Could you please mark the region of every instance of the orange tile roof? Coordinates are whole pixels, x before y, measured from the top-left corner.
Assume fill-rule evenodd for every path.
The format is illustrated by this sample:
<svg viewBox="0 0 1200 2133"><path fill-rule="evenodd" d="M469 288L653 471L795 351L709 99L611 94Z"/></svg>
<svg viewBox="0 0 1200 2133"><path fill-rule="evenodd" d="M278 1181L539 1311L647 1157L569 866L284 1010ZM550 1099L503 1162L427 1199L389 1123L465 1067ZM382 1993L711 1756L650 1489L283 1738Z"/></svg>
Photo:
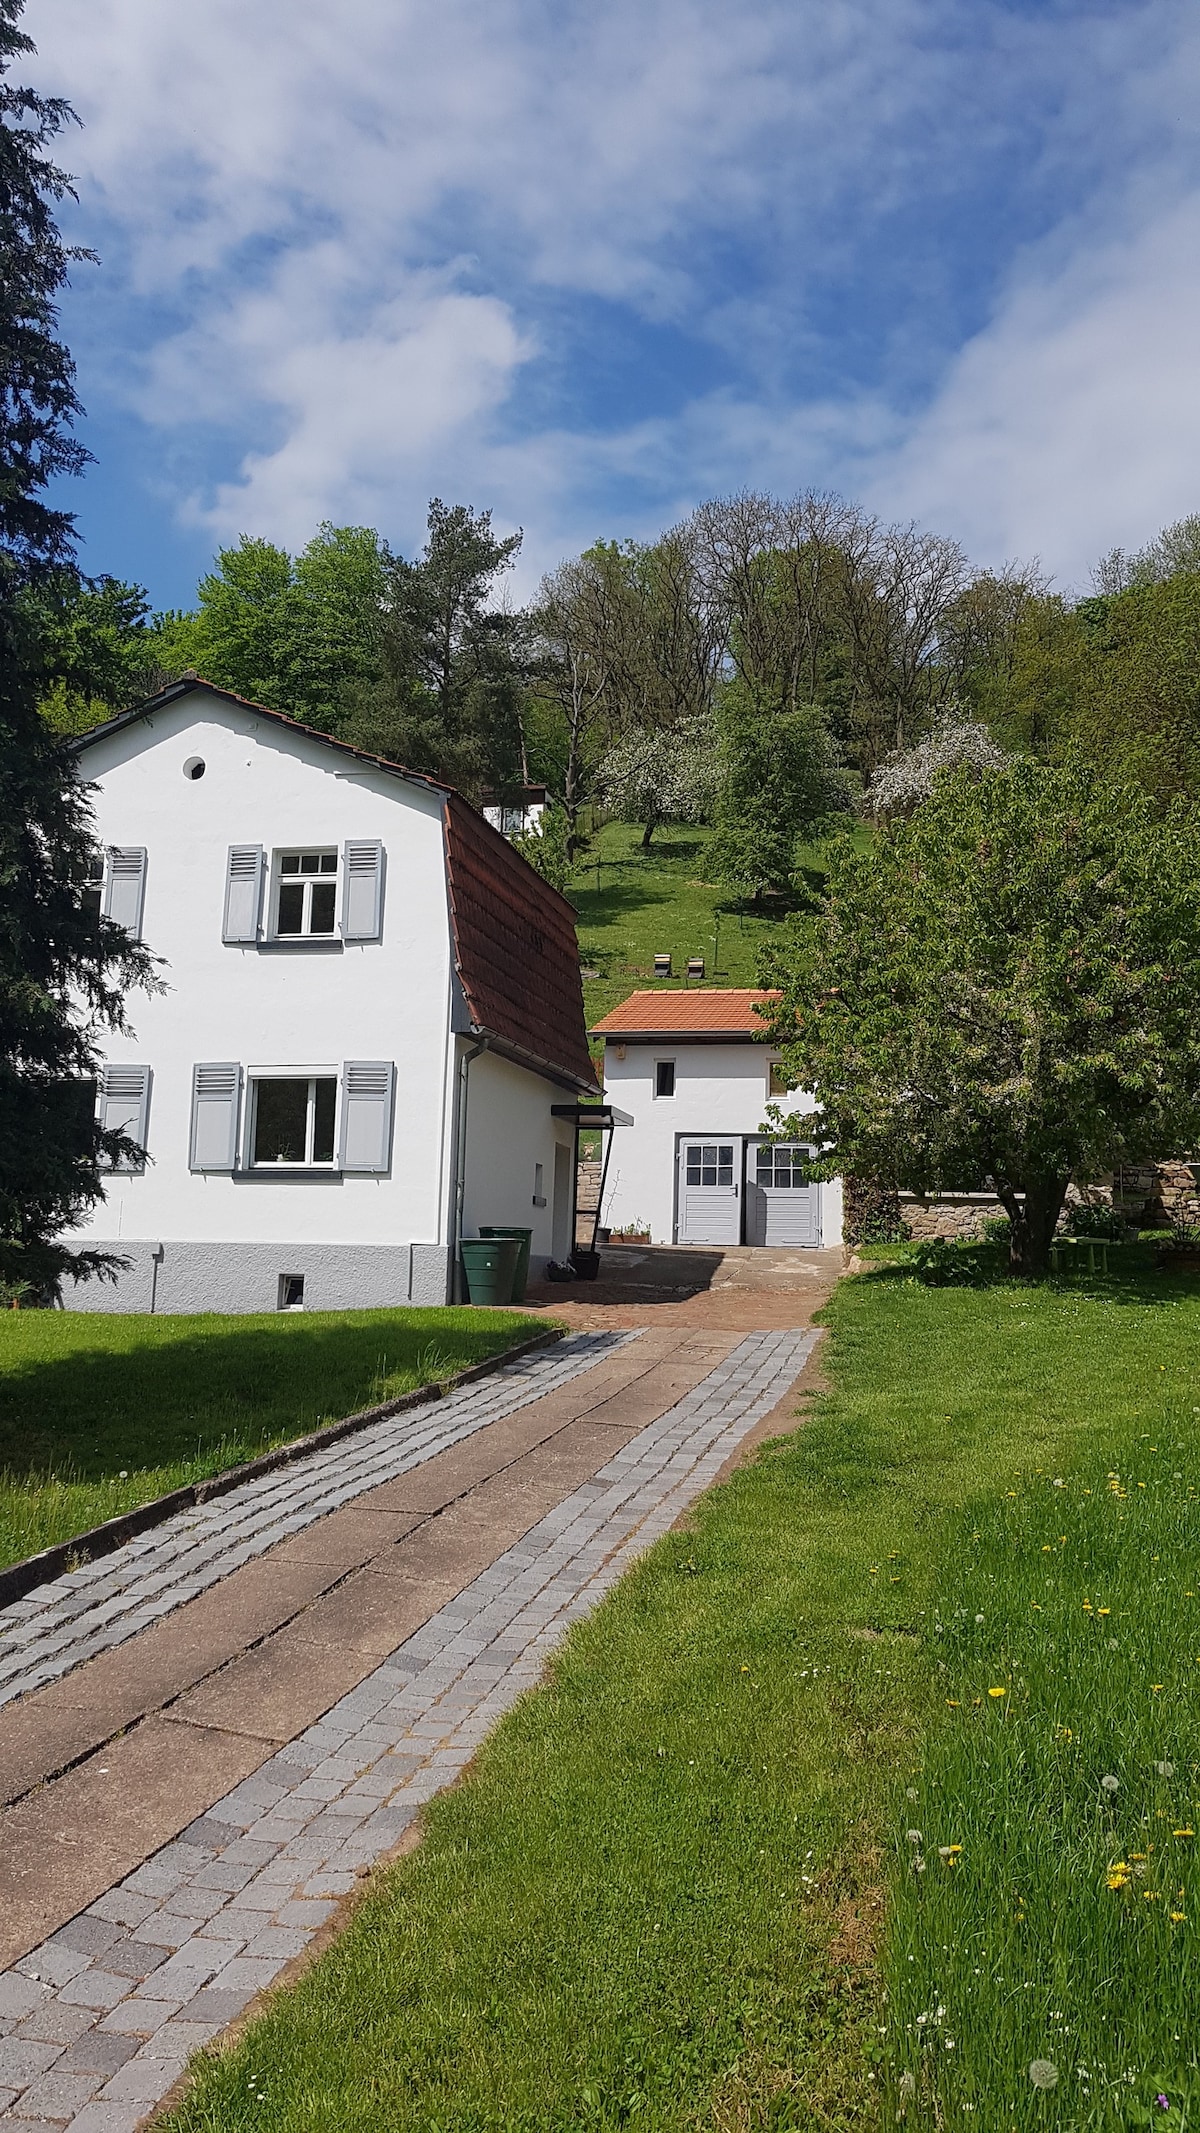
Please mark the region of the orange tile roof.
<svg viewBox="0 0 1200 2133"><path fill-rule="evenodd" d="M765 1032L765 1019L754 1011L757 1005L779 999L779 993L760 990L689 989L651 990L636 992L594 1025L592 1035L614 1036L695 1034L708 1036L726 1034L732 1037L762 1036Z"/></svg>

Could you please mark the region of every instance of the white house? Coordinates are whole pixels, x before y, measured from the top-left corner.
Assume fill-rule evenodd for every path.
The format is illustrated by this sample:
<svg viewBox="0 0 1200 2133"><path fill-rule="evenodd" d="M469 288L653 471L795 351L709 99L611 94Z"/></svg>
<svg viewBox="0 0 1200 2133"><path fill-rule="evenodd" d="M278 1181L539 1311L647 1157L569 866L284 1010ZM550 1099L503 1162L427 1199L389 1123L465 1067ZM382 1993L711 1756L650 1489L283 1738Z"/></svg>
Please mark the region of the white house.
<svg viewBox="0 0 1200 2133"><path fill-rule="evenodd" d="M540 828L547 804L547 788L543 785L520 785L483 793L481 803L481 810L486 820L508 838L535 832Z"/></svg>
<svg viewBox="0 0 1200 2133"><path fill-rule="evenodd" d="M131 1033L109 1039L99 1098L107 1124L125 1126L147 1159L112 1178L78 1239L118 1251L131 1265L115 1284L85 1282L66 1299L77 1309L186 1311L439 1304L454 1296L458 1239L490 1223L532 1226L534 1264L569 1251L575 1126L553 1112L597 1091L586 1040L573 910L459 794L190 677L78 742L79 771L90 782L105 865L90 894L162 959L163 993L130 997Z"/></svg>
<svg viewBox="0 0 1200 2133"><path fill-rule="evenodd" d="M601 1220L613 1229L648 1228L653 1243L827 1247L841 1242L842 1194L840 1181L812 1184L802 1174L812 1143L771 1143L762 1138L767 1103L783 1096L785 1111L812 1112L813 1099L797 1091L785 1095L776 1057L763 1041L764 1025L755 1008L772 996L759 991L699 990L638 991L594 1026L593 1035L603 1036L605 1097L632 1117L634 1129L615 1135Z"/></svg>

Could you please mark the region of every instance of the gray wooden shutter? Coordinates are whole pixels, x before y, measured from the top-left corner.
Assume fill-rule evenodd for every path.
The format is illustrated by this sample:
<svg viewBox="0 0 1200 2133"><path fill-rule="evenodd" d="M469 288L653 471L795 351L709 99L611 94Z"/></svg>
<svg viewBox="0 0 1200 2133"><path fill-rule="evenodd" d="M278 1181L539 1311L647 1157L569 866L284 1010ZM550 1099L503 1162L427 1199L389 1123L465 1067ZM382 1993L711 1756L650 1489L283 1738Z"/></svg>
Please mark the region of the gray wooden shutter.
<svg viewBox="0 0 1200 2133"><path fill-rule="evenodd" d="M340 1166L344 1171L383 1173L389 1168L394 1078L394 1063L379 1061L349 1061L343 1065Z"/></svg>
<svg viewBox="0 0 1200 2133"><path fill-rule="evenodd" d="M190 1168L194 1171L231 1172L237 1167L237 1139L241 1076L241 1064L226 1062L196 1064L193 1075Z"/></svg>
<svg viewBox="0 0 1200 2133"><path fill-rule="evenodd" d="M381 933L384 851L382 844L376 840L347 841L344 847L343 860L344 876L341 932L344 940L378 940Z"/></svg>
<svg viewBox="0 0 1200 2133"><path fill-rule="evenodd" d="M103 1130L124 1132L144 1153L146 1142L150 1079L150 1070L147 1065L107 1065L102 1071L99 1094L99 1120ZM124 1158L113 1167L121 1171L139 1172L144 1169L144 1156Z"/></svg>
<svg viewBox="0 0 1200 2133"><path fill-rule="evenodd" d="M140 940L144 898L147 854L144 848L126 848L113 846L108 849L104 915L124 928L133 940Z"/></svg>
<svg viewBox="0 0 1200 2133"><path fill-rule="evenodd" d="M243 845L229 847L222 938L228 942L256 942L259 934L265 864L265 856L262 846Z"/></svg>

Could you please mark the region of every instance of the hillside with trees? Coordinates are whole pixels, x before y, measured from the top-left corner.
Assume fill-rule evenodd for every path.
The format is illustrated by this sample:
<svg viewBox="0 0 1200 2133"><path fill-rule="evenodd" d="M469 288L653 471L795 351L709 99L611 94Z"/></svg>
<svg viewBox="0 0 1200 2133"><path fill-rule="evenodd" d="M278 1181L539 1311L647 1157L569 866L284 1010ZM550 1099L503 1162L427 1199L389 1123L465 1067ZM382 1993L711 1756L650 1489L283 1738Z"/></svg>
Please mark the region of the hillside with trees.
<svg viewBox="0 0 1200 2133"><path fill-rule="evenodd" d="M109 577L87 579L66 561L21 595L44 660L43 716L57 732L78 733L186 670L458 786L472 798L534 782L549 788L552 814L527 855L562 885L586 859L597 820L638 823L645 852L667 826L707 828L706 868L732 903L767 911L793 894L801 851L851 817L873 813L879 778L972 727L976 746L1054 764L1077 758L1106 780L1135 783L1157 804L1200 793L1200 520L1184 519L1132 557L1117 550L1097 563L1094 591L1075 599L1053 590L1035 567L977 570L956 542L911 526L888 526L849 501L810 493L786 501L751 492L707 502L655 542L601 541L551 571L524 607L514 603L510 576L522 535L496 533L488 510L432 499L421 553L403 557L377 529L322 524L299 554L250 536L218 552L190 611L153 615L144 591Z"/></svg>

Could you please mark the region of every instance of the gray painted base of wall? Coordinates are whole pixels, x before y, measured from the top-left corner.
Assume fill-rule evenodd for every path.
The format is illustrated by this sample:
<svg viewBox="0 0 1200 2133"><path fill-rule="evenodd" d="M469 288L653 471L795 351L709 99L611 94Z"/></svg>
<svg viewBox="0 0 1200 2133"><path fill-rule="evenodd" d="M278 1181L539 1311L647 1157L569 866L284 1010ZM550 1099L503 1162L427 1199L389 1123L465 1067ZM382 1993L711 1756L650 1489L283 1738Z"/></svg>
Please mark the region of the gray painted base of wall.
<svg viewBox="0 0 1200 2133"><path fill-rule="evenodd" d="M63 1302L67 1309L124 1313L270 1312L279 1309L281 1275L304 1276L304 1310L315 1311L445 1305L449 1294L450 1253L447 1247L428 1244L386 1246L175 1241L151 1242L100 1239L96 1246L130 1262L115 1282L89 1281L63 1288Z"/></svg>

